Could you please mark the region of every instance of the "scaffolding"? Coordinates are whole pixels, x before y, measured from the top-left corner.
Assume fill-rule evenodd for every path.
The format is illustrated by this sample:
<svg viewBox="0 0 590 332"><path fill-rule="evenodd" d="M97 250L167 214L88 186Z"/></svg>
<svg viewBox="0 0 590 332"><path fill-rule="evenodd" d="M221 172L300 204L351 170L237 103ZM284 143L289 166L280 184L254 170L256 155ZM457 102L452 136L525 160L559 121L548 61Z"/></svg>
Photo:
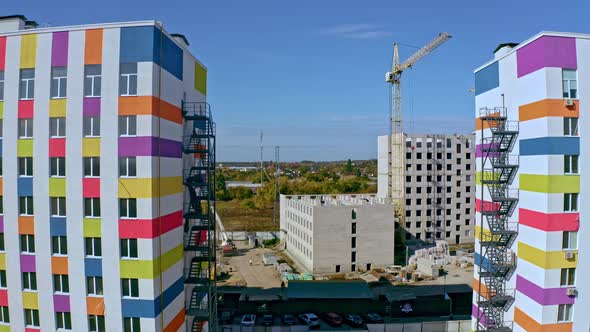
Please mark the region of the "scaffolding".
<svg viewBox="0 0 590 332"><path fill-rule="evenodd" d="M519 162L518 156L510 155L516 141L519 131L519 125L517 121L508 121L506 107L480 108L481 134L480 152L481 156L480 181L481 185L479 251L481 256L478 260L479 270L479 289L477 297L479 311L476 318L477 322L477 331L504 332L512 331L513 323L504 320L504 313L513 305L515 290L506 288L506 283L510 280L516 268L515 254L510 250L518 234L518 224L509 221L518 201L518 190L510 188L518 170ZM484 192L486 188L489 193L490 201L484 201ZM485 129L489 129L488 137L485 136ZM484 218L487 222L487 227L484 227Z"/></svg>
<svg viewBox="0 0 590 332"><path fill-rule="evenodd" d="M185 188L185 197L183 209L184 227L184 264L185 306L188 332L200 332L207 321L209 331L216 331L217 314L216 253L217 240L215 227L216 223L215 192L215 124L212 119L210 107L206 102L182 102L182 113L184 120L183 153L190 158L184 158L183 184Z"/></svg>
<svg viewBox="0 0 590 332"><path fill-rule="evenodd" d="M445 192L443 183L443 179L445 159L441 151L445 151L442 145L443 140L440 135L427 135L427 158L429 161L427 168L427 182L429 182L427 189L427 197L429 201L429 210L427 210L427 232L425 237L426 242L434 244L438 240L442 239L446 231L443 211L445 211Z"/></svg>

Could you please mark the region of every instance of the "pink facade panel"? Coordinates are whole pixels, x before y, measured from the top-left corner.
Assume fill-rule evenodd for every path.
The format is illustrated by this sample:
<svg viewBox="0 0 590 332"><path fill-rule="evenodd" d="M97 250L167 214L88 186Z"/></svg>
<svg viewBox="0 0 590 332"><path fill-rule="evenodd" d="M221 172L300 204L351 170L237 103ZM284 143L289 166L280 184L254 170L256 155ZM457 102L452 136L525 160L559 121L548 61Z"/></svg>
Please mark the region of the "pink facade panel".
<svg viewBox="0 0 590 332"><path fill-rule="evenodd" d="M550 36L543 36L517 50L517 75L519 78L542 68L551 67L577 69L576 44L575 38Z"/></svg>
<svg viewBox="0 0 590 332"><path fill-rule="evenodd" d="M52 49L52 67L60 67L67 66L68 58L68 52L69 32L53 32Z"/></svg>

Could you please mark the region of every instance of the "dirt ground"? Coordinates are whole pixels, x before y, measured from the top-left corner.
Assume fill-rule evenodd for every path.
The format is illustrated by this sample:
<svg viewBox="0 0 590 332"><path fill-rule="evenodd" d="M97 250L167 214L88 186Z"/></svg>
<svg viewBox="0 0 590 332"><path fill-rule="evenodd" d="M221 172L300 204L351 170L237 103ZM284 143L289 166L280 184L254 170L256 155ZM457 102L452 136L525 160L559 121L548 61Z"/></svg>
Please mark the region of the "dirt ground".
<svg viewBox="0 0 590 332"><path fill-rule="evenodd" d="M229 285L236 286L245 286L262 289L275 288L280 288L281 284L280 275L276 269L272 266L264 266L262 259L263 252L272 252L272 250L263 248L251 248L246 241L235 241L237 251L237 255L221 258L223 272L229 272L230 278L219 283L219 286ZM252 260L252 265L249 264Z"/></svg>
<svg viewBox="0 0 590 332"><path fill-rule="evenodd" d="M245 208L241 206L242 201L236 200L231 201L218 201L216 204L217 212L223 223L226 231L274 231L278 230L278 221L277 224L273 223L273 203L268 203L263 209L249 208ZM278 219L278 211L277 213L277 219Z"/></svg>

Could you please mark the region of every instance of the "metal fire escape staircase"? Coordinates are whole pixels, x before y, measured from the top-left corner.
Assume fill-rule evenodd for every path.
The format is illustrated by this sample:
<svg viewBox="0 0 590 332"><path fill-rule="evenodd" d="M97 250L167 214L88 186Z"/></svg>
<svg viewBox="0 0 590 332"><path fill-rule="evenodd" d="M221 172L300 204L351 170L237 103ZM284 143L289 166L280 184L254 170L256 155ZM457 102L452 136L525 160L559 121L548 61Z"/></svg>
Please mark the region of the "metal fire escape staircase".
<svg viewBox="0 0 590 332"><path fill-rule="evenodd" d="M184 162L183 184L185 188L185 203L183 208L184 228L184 242L185 262L184 266L185 288L185 305L187 320L187 331L196 332L201 330L204 323L208 322L209 331L215 331L217 319L217 296L215 267L216 263L215 196L215 124L212 119L210 107L207 103L199 102L183 102L182 110L185 126L182 149L184 154L195 158L190 163Z"/></svg>
<svg viewBox="0 0 590 332"><path fill-rule="evenodd" d="M442 175L444 172L444 155L439 151L443 150L442 141L437 135L428 135L426 140L431 139L430 150L427 140L427 154L431 152L430 165L427 174L429 178L430 186L429 185L430 191L427 196L430 201L429 207L431 211L431 215L428 219L430 223L427 228L430 235L430 237L427 236L426 241L434 244L436 240L440 240L445 235L445 230L444 213L445 209L444 204L445 203L444 199L445 193ZM439 152L443 158L438 158Z"/></svg>
<svg viewBox="0 0 590 332"><path fill-rule="evenodd" d="M519 157L510 155L518 136L519 129L517 121L508 121L506 107L495 108L484 108L480 110L481 132L481 208L481 217L480 246L481 258L479 262L479 279L480 287L478 295L478 306L481 311L477 318L477 331L504 332L512 332L512 322L504 321L504 313L510 308L514 301L514 290L507 289L506 284L515 271L516 267L515 255L510 249L518 234L518 224L508 222L517 205L518 199L518 189L511 189L510 186L516 175L519 165ZM486 187L489 193L490 201L484 201L484 191ZM491 137L484 137L484 127L488 127ZM488 230L484 231L484 216L487 221Z"/></svg>

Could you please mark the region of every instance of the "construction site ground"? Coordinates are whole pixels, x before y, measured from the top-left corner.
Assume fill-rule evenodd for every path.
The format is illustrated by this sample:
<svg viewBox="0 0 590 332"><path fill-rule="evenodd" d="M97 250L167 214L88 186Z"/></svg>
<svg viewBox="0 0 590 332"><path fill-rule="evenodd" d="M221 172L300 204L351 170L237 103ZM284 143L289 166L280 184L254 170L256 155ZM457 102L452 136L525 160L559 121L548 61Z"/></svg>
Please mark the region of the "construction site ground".
<svg viewBox="0 0 590 332"><path fill-rule="evenodd" d="M273 250L265 248L252 248L247 241L235 241L236 249L236 253L231 256L225 256L221 258L221 272L228 272L229 277L219 283L219 286L246 286L250 288L265 289L281 287L281 281L279 272L271 265L265 266L262 259L263 253L274 253ZM250 266L250 260L252 263Z"/></svg>
<svg viewBox="0 0 590 332"><path fill-rule="evenodd" d="M431 280L425 280L413 283L416 285L422 285L420 284L429 285L457 284L466 284L472 287L474 266L465 267L461 267L457 265L452 264L448 264L443 266L444 271L445 269L446 275L444 276L440 276Z"/></svg>

